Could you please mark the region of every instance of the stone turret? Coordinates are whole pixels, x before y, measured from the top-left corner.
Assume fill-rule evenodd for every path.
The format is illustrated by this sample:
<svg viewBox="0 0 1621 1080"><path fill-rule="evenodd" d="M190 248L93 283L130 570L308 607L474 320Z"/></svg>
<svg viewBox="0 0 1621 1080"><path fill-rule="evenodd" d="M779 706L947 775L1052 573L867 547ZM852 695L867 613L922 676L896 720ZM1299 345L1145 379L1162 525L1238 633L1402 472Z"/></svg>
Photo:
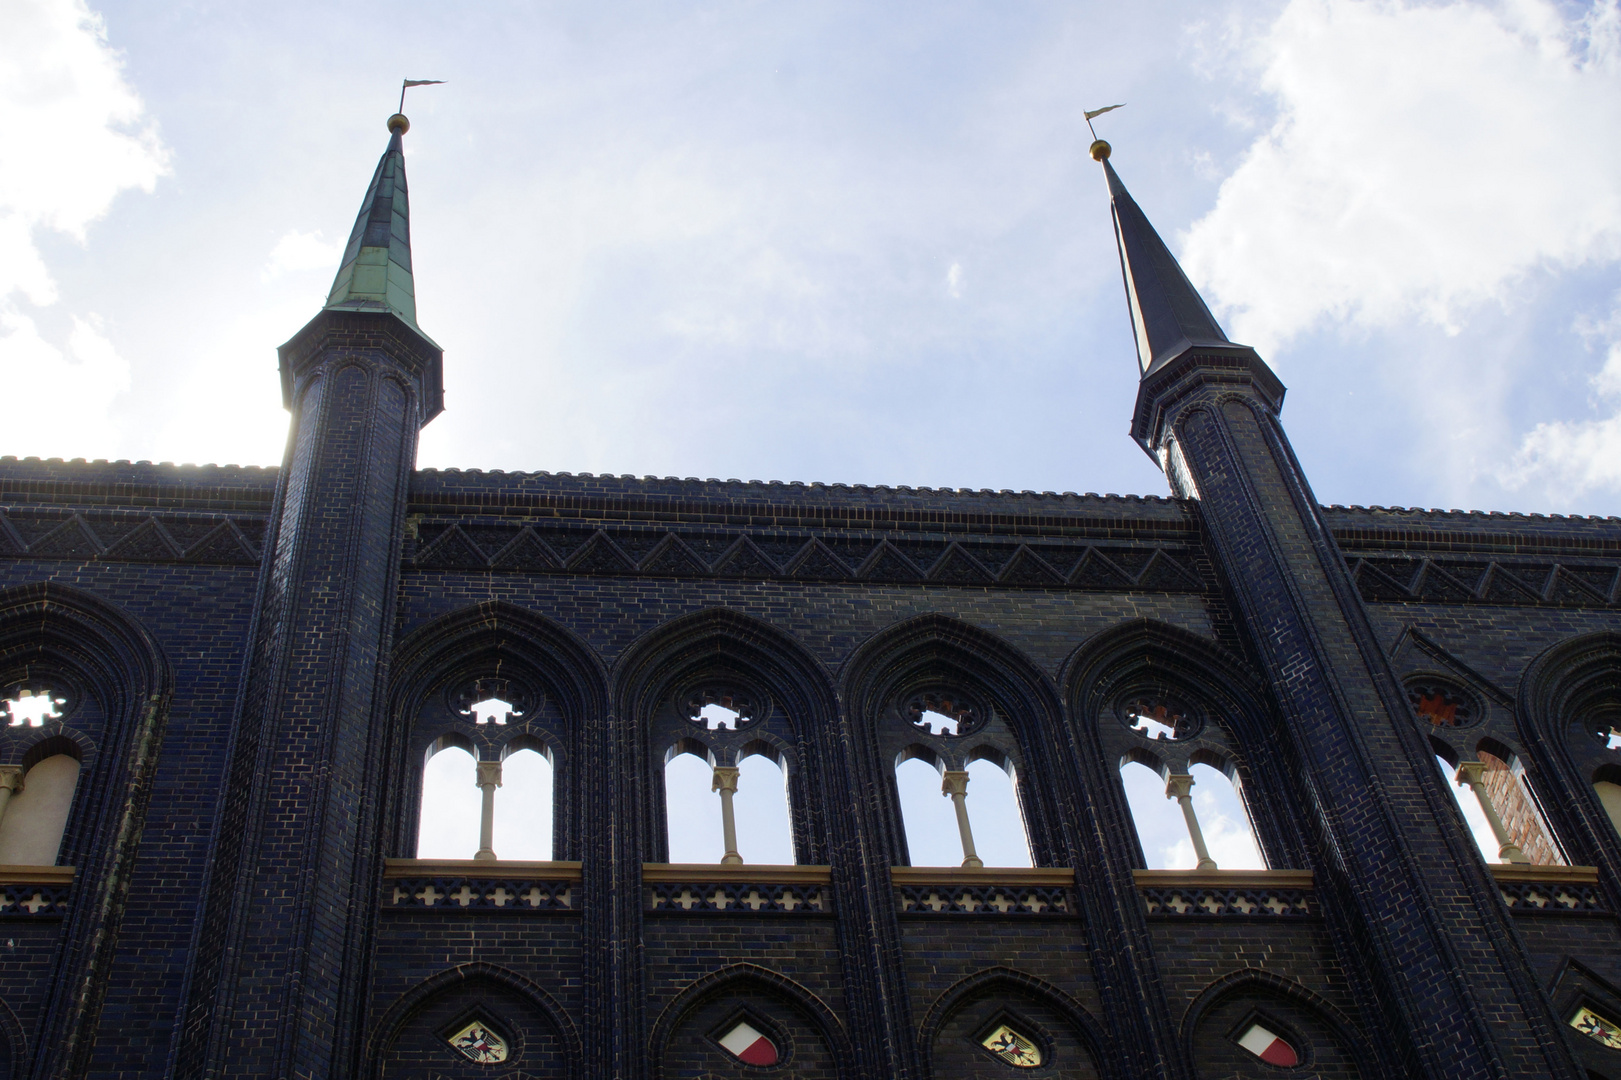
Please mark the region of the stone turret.
<svg viewBox="0 0 1621 1080"><path fill-rule="evenodd" d="M1348 968L1369 971L1364 1004L1369 1016L1382 1016L1407 1076L1576 1076L1559 1043L1558 1027L1491 877L1463 829L1318 503L1279 423L1284 387L1252 348L1231 343L1109 163L1107 143L1092 146L1108 185L1142 373L1132 435L1160 462L1175 493L1196 501L1235 617L1276 698L1276 746L1307 793L1304 827L1317 853L1313 867Z"/></svg>
<svg viewBox="0 0 1621 1080"><path fill-rule="evenodd" d="M271 523L239 716L179 1074L230 1077L350 1076L358 1066L364 1002L358 993L380 876L379 793L387 781L384 710L407 497L420 428L442 409L441 349L416 326L402 137L409 123L397 114L325 309L279 350L285 401L293 417Z"/></svg>

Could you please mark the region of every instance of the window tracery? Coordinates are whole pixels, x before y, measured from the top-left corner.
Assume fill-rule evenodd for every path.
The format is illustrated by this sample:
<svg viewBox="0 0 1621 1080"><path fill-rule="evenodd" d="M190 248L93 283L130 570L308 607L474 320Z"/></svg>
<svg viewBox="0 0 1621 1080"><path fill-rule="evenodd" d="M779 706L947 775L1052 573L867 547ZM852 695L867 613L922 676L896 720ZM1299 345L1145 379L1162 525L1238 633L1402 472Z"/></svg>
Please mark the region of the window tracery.
<svg viewBox="0 0 1621 1080"><path fill-rule="evenodd" d="M970 735L984 725L985 713L974 701L960 691L946 689L924 691L912 695L905 704L903 714L914 726L931 735L957 738Z"/></svg>
<svg viewBox="0 0 1621 1080"><path fill-rule="evenodd" d="M1162 692L1134 694L1131 700L1122 702L1116 711L1128 728L1150 740L1182 741L1195 737L1203 729L1202 717L1192 708L1180 700Z"/></svg>
<svg viewBox="0 0 1621 1080"><path fill-rule="evenodd" d="M680 681L651 717L648 735L654 768L662 773L665 859L674 862L697 862L791 864L796 860L792 806L793 750L786 736L787 719L752 679L724 665Z"/></svg>
<svg viewBox="0 0 1621 1080"><path fill-rule="evenodd" d="M1480 718L1483 711L1476 696L1454 681L1433 677L1421 677L1408 680L1405 686L1409 702L1421 721L1432 727L1459 728L1473 726Z"/></svg>
<svg viewBox="0 0 1621 1080"><path fill-rule="evenodd" d="M451 675L423 702L416 719L412 741L419 754L414 805L416 826L413 853L417 858L548 861L555 857L558 751L563 744L561 716L544 691L526 673L498 658Z"/></svg>
<svg viewBox="0 0 1621 1080"><path fill-rule="evenodd" d="M40 729L47 720L61 719L65 714L69 699L54 688L44 686L37 690L31 686L24 684L12 688L9 696L3 702L8 718L8 727L26 726Z"/></svg>
<svg viewBox="0 0 1621 1080"><path fill-rule="evenodd" d="M687 701L687 715L689 720L709 731L725 730L736 731L754 720L754 706L746 691L724 685L702 687L692 692Z"/></svg>
<svg viewBox="0 0 1621 1080"><path fill-rule="evenodd" d="M510 679L492 676L474 679L460 686L452 695L451 706L458 715L473 717L476 724L481 726L492 723L499 726L506 726L509 718L519 718L525 716L530 703L531 694L523 684Z"/></svg>
<svg viewBox="0 0 1621 1080"><path fill-rule="evenodd" d="M896 795L909 861L912 865L1031 866L1033 861L1018 794L1016 745L1006 724L990 701L961 682L926 678L896 692L882 719L882 736L894 759Z"/></svg>
<svg viewBox="0 0 1621 1080"><path fill-rule="evenodd" d="M1536 785L1516 744L1520 735L1509 714L1457 679L1419 671L1402 682L1420 727L1426 731L1438 764L1485 861L1543 865L1562 864L1565 860L1542 809Z"/></svg>
<svg viewBox="0 0 1621 1080"><path fill-rule="evenodd" d="M1262 869L1266 867L1241 783L1241 774L1224 727L1210 718L1210 710L1194 695L1162 683L1128 685L1115 696L1112 712L1128 735L1109 740L1120 749L1120 777L1147 869Z"/></svg>
<svg viewBox="0 0 1621 1080"><path fill-rule="evenodd" d="M91 699L82 699L71 677L58 670L33 670L7 681L0 697L0 715L6 716L1 760L9 762L0 766L0 863L27 865L56 865L61 855L81 777L86 748L92 745L77 729L82 722L97 728L100 713Z"/></svg>

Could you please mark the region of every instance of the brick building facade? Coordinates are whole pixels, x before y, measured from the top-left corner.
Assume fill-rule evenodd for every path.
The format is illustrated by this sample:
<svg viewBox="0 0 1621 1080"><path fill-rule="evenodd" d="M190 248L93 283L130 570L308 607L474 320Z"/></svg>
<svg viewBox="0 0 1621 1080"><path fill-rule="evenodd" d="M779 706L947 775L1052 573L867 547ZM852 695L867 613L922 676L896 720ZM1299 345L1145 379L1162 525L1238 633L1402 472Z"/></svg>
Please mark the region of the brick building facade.
<svg viewBox="0 0 1621 1080"><path fill-rule="evenodd" d="M1166 469L1170 498L415 469L416 435L442 408L440 348L416 326L400 116L324 309L280 351L291 433L281 469L4 459L0 468L0 837L0 1067L17 1077L539 1078L1320 1077L1621 1077L1621 735L1621 520L1320 506L1278 421L1284 388L1252 349L1229 342L1096 145L1109 187L1142 376L1131 433ZM416 859L424 761L444 745L474 753L488 794L513 748L540 749L554 770L553 862ZM682 750L706 757L722 790L742 759L765 753L786 773L795 866L669 863L661 763ZM895 764L917 756L938 767L948 792L975 759L993 759L1014 775L1033 868L910 866ZM1267 870L1148 870L1120 778L1123 762L1148 763L1176 796L1199 764L1234 778ZM1463 779L1500 835L1484 858L1466 827L1448 773ZM480 723L472 702L507 703L507 724ZM729 706L730 728L693 722L713 702Z"/></svg>

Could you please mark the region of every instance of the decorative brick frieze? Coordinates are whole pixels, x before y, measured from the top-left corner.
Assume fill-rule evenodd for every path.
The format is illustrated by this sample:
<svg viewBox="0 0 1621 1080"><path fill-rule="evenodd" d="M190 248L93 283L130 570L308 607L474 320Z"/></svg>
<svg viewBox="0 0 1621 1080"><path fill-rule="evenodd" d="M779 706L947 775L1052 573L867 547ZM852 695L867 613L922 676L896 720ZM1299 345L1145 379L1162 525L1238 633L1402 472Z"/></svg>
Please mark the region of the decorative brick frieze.
<svg viewBox="0 0 1621 1080"><path fill-rule="evenodd" d="M829 889L818 885L710 883L696 879L688 883L663 883L647 885L648 910L652 912L762 912L831 913L832 907Z"/></svg>
<svg viewBox="0 0 1621 1080"><path fill-rule="evenodd" d="M1318 915L1311 871L1136 871L1134 876L1149 916L1180 918L1216 917L1291 918L1309 917Z"/></svg>
<svg viewBox="0 0 1621 1080"><path fill-rule="evenodd" d="M1067 868L1013 869L982 868L978 869L897 867L892 870L898 912L904 915L1044 915L1073 916L1078 910L1074 895L1074 871Z"/></svg>
<svg viewBox="0 0 1621 1080"><path fill-rule="evenodd" d="M1560 915L1585 915L1614 916L1613 911L1600 884L1597 867L1492 864L1491 868L1505 904L1515 916Z"/></svg>
<svg viewBox="0 0 1621 1080"><path fill-rule="evenodd" d="M63 884L39 884L7 883L0 887L0 918L22 918L27 919L60 918L68 913L70 886Z"/></svg>
<svg viewBox="0 0 1621 1080"><path fill-rule="evenodd" d="M702 913L706 912L819 914L832 912L832 892L829 866L779 866L647 864L642 872L648 912Z"/></svg>
<svg viewBox="0 0 1621 1080"><path fill-rule="evenodd" d="M59 919L68 912L68 899L75 874L71 866L0 866L0 919Z"/></svg>
<svg viewBox="0 0 1621 1080"><path fill-rule="evenodd" d="M539 880L492 877L433 877L429 878L403 878L385 882L383 893L384 908L433 908L447 910L511 911L515 912L568 911L577 909L579 882L575 880Z"/></svg>
<svg viewBox="0 0 1621 1080"><path fill-rule="evenodd" d="M266 523L263 518L237 517L220 514L153 514L130 511L79 512L62 508L0 507L0 557L71 560L75 562L108 561L257 566L261 559L261 547Z"/></svg>
<svg viewBox="0 0 1621 1080"><path fill-rule="evenodd" d="M833 581L905 582L918 584L1191 592L1204 590L1194 549L1186 544L1123 543L1105 544L1035 539L897 537L872 534L683 531L581 526L487 524L418 520L416 541L407 548L414 568L624 576L666 576Z"/></svg>
<svg viewBox="0 0 1621 1080"><path fill-rule="evenodd" d="M1465 552L1453 556L1417 557L1406 555L1357 556L1347 552L1352 575L1365 602L1483 603L1497 605L1544 605L1564 607L1600 607L1621 604L1621 561L1526 559L1484 559Z"/></svg>
<svg viewBox="0 0 1621 1080"><path fill-rule="evenodd" d="M912 886L896 889L897 903L903 915L1071 915L1075 909L1069 889L988 885L974 886L939 886Z"/></svg>

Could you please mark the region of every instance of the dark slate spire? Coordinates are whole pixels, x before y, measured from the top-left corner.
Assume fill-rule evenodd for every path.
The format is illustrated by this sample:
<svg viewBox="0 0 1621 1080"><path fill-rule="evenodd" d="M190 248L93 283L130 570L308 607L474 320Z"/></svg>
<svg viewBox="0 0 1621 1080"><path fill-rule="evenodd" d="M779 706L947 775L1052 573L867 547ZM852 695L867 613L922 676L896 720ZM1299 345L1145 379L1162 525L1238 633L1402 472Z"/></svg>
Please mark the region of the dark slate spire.
<svg viewBox="0 0 1621 1080"><path fill-rule="evenodd" d="M1109 187L1126 293L1138 349L1141 371L1146 374L1192 346L1230 345L1226 335L1108 161L1109 146L1100 140L1092 145L1093 156L1102 163Z"/></svg>
<svg viewBox="0 0 1621 1080"><path fill-rule="evenodd" d="M417 326L409 231L409 210L402 137L410 125L404 115L396 114L387 123L392 136L370 183L325 307L329 310L392 312L421 334Z"/></svg>

